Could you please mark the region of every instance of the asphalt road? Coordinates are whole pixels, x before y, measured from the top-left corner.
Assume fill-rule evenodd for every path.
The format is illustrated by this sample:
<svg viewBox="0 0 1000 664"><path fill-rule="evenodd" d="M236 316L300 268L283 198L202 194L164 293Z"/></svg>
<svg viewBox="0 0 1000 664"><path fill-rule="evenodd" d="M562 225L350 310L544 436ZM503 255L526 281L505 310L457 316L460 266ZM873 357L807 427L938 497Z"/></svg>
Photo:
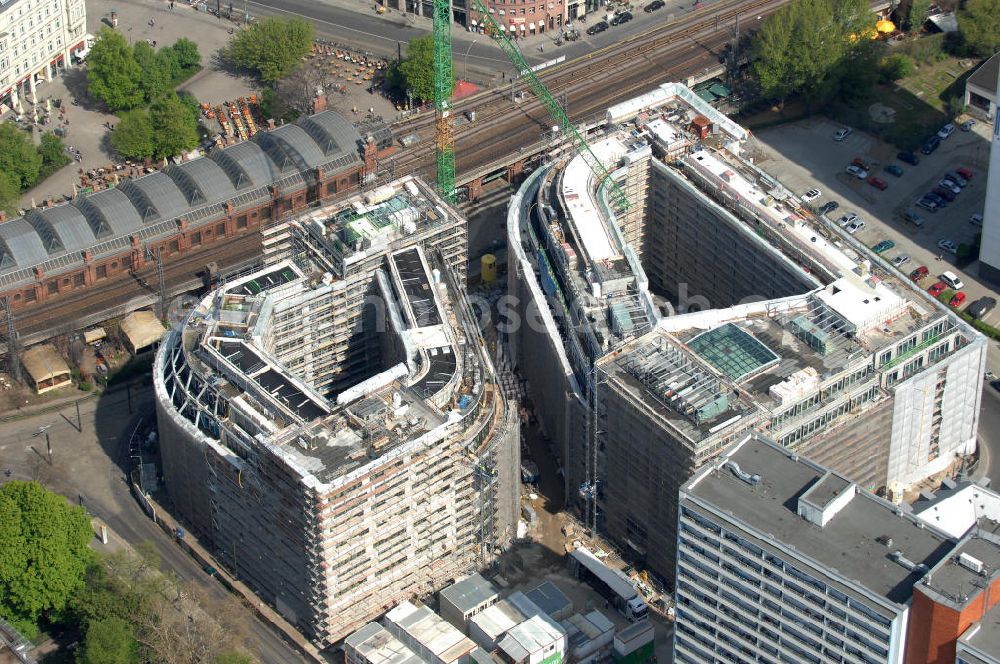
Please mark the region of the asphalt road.
<svg viewBox="0 0 1000 664"><path fill-rule="evenodd" d="M263 3L247 0L247 10L252 16L294 15L309 19L314 25L317 37L367 51L382 57L394 58L401 49L404 53L408 40L431 33L430 19L394 11L380 16L370 9L375 4L342 0L335 3L313 0L272 0ZM666 7L647 15L640 8L634 12L635 20L593 36L586 36L585 29L602 18L595 13L585 22L578 22L574 25L581 33L581 39L558 46L553 42L559 33L552 31L520 42L525 59L531 64L541 63L564 55L569 59L577 58L629 36L645 31L656 24L679 18L694 11L690 0L669 0ZM464 77L466 68L473 74L492 76L513 71L513 67L500 48L485 35L469 32L455 24L453 31L453 58L458 78ZM711 14L711 3L702 2L697 11Z"/></svg>

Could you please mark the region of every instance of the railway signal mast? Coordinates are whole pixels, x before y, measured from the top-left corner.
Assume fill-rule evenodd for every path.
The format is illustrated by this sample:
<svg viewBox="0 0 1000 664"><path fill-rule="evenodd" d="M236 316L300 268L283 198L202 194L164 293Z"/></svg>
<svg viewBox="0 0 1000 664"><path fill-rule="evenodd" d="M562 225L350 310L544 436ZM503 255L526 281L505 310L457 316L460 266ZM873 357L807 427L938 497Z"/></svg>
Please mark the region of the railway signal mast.
<svg viewBox="0 0 1000 664"><path fill-rule="evenodd" d="M485 23L487 32L500 46L515 67L517 74L526 79L533 92L543 103L560 130L587 163L599 184L607 187L612 205L620 212L628 209L630 204L625 194L612 178L606 167L590 148L584 136L579 132L566 113L563 106L550 92L527 63L517 46L500 28L481 0L477 0L476 5L481 21ZM440 164L439 166L439 184L440 182Z"/></svg>
<svg viewBox="0 0 1000 664"><path fill-rule="evenodd" d="M452 51L451 28L451 10L449 0L434 0L433 11L434 77L434 96L436 115L436 183L439 194L446 200L452 203L456 201L455 180L455 163L453 121L451 114L451 99L455 84Z"/></svg>

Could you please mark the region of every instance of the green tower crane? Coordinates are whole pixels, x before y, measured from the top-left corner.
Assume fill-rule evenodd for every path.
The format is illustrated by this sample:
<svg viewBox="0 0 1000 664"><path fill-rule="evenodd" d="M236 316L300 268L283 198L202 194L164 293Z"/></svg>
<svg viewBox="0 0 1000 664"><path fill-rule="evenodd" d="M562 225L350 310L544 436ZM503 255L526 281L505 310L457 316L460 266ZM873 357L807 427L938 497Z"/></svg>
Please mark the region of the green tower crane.
<svg viewBox="0 0 1000 664"><path fill-rule="evenodd" d="M485 23L488 34L497 41L522 78L526 78L530 87L534 93L543 103L565 137L570 140L576 150L585 160L600 184L607 186L611 203L620 212L628 209L630 204L625 194L612 178L606 167L590 148L586 140L579 132L555 97L548 90L528 64L517 46L500 28L488 11L481 0L477 0L476 6L481 22Z"/></svg>
<svg viewBox="0 0 1000 664"><path fill-rule="evenodd" d="M439 193L444 199L452 203L456 200L454 139L451 112L451 98L455 84L452 54L451 25L451 12L449 0L434 0L433 9L434 75L434 90L436 117L436 182Z"/></svg>

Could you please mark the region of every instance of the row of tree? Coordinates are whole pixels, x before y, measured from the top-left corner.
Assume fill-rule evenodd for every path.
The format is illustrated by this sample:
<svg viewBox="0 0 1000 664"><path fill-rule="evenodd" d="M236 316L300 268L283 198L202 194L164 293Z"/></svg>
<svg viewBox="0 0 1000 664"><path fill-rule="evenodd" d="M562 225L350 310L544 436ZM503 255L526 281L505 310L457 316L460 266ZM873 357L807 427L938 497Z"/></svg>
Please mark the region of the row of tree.
<svg viewBox="0 0 1000 664"><path fill-rule="evenodd" d="M174 89L179 84L200 69L200 55L196 44L189 39L181 38L171 46L155 49L148 43L142 40L131 47L119 32L104 27L99 33L87 59L87 74L90 94L114 112L131 109L150 104Z"/></svg>
<svg viewBox="0 0 1000 664"><path fill-rule="evenodd" d="M30 134L20 129L12 122L0 123L0 209L10 214L15 213L21 194L40 182L57 170L70 162L61 139L51 133L42 134L39 146L34 145Z"/></svg>
<svg viewBox="0 0 1000 664"><path fill-rule="evenodd" d="M76 660L82 664L136 664L143 661L164 664L252 664L254 659L240 651L240 639L245 637L249 619L244 608L233 599L214 600L195 587L183 586L159 571L159 558L152 544L137 546L137 552L121 551L100 557L88 546L94 535L88 514L80 507L70 505L62 496L48 491L36 482L13 481L0 486L0 614L29 638L38 635L40 623L78 629L83 638Z"/></svg>

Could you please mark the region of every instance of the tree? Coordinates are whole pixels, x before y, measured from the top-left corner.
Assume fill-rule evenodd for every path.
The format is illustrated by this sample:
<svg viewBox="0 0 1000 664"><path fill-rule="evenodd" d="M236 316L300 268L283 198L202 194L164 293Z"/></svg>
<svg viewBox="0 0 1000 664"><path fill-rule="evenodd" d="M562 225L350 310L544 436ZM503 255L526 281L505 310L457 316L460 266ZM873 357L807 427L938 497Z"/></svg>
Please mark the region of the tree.
<svg viewBox="0 0 1000 664"><path fill-rule="evenodd" d="M94 553L88 546L93 534L88 516L82 507L70 505L63 496L48 491L36 482L11 481L0 487L0 613L30 635L34 631L37 621L44 613L64 610L75 591L83 586L86 571L94 558Z"/></svg>
<svg viewBox="0 0 1000 664"><path fill-rule="evenodd" d="M411 91L414 97L425 101L434 100L434 48L432 36L423 36L410 41L406 50L406 56L399 64L398 69L403 78L404 88Z"/></svg>
<svg viewBox="0 0 1000 664"><path fill-rule="evenodd" d="M41 165L41 159L29 135L10 122L5 122L0 125L0 172L9 175L19 191L23 191L31 187L37 182Z"/></svg>
<svg viewBox="0 0 1000 664"><path fill-rule="evenodd" d="M959 28L967 43L982 57L987 58L993 55L1000 47L1000 0L968 0L965 5L958 13Z"/></svg>
<svg viewBox="0 0 1000 664"><path fill-rule="evenodd" d="M138 661L138 644L133 634L132 629L128 622L120 618L110 618L91 622L86 631L83 651L77 660L82 664L130 664Z"/></svg>
<svg viewBox="0 0 1000 664"><path fill-rule="evenodd" d="M70 163L70 158L66 155L64 145L61 139L51 132L46 132L41 136L40 143L37 149L38 153L41 158L41 166L39 174L39 180L43 180L50 175L64 166Z"/></svg>
<svg viewBox="0 0 1000 664"><path fill-rule="evenodd" d="M111 142L113 147L121 156L132 159L145 159L153 156L155 149L154 131L149 115L145 110L137 109L124 114L111 135Z"/></svg>
<svg viewBox="0 0 1000 664"><path fill-rule="evenodd" d="M140 69L140 86L146 101L151 102L167 92L171 89L174 75L174 60L162 50L157 53L146 41L139 41L134 45L133 56Z"/></svg>
<svg viewBox="0 0 1000 664"><path fill-rule="evenodd" d="M141 81L143 73L123 35L108 28L102 28L87 58L87 74L90 93L105 104L112 111L134 108L143 102L144 96Z"/></svg>
<svg viewBox="0 0 1000 664"><path fill-rule="evenodd" d="M152 126L156 157L173 157L198 145L197 118L192 113L190 107L175 94L170 94L156 101L150 108L149 116Z"/></svg>
<svg viewBox="0 0 1000 664"><path fill-rule="evenodd" d="M179 68L186 73L192 72L200 66L201 60L197 45L189 39L185 38L179 38L170 49L172 50L174 58Z"/></svg>
<svg viewBox="0 0 1000 664"><path fill-rule="evenodd" d="M311 49L313 29L312 24L299 18L282 18L268 17L241 31L230 40L221 53L224 58L237 66L252 70L264 81L273 82L285 76L293 70Z"/></svg>
<svg viewBox="0 0 1000 664"><path fill-rule="evenodd" d="M15 216L20 195L20 189L18 185L15 181L14 175L0 170L0 210L4 211L11 216Z"/></svg>
<svg viewBox="0 0 1000 664"><path fill-rule="evenodd" d="M753 45L755 57L753 67L762 91L766 96L775 97L782 101L791 94L801 94L810 102L820 101L836 89L841 75L851 72L851 64L854 59L871 54L871 41L868 36L872 29L872 13L862 0L799 0L780 9L767 19L754 39Z"/></svg>
<svg viewBox="0 0 1000 664"><path fill-rule="evenodd" d="M905 16L902 27L908 32L919 32L921 28L927 19L929 8L931 4L931 0L911 0L910 6Z"/></svg>
<svg viewBox="0 0 1000 664"><path fill-rule="evenodd" d="M881 64L881 74L883 79L887 82L896 81L905 78L911 74L913 69L913 62L911 58L904 54L894 54L884 59Z"/></svg>

